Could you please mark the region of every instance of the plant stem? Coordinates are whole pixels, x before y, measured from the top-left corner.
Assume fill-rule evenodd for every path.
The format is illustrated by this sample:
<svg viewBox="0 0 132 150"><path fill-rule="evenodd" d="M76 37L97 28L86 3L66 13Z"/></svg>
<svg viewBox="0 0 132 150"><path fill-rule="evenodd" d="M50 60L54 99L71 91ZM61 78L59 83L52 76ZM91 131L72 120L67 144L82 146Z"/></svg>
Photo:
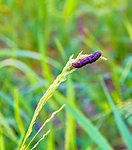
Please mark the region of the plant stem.
<svg viewBox="0 0 132 150"><path fill-rule="evenodd" d="M45 103L50 99L54 92L58 87L60 84L60 83L65 81L67 76L71 73L77 69L72 68L72 57L73 57L72 55L64 68L60 74L59 76L58 74L58 76L51 85L46 92L41 98L36 108L33 116L28 129L25 136L20 148L20 150L24 150L25 148L25 143L27 139L30 135L32 131L33 126L35 123L36 119Z"/></svg>

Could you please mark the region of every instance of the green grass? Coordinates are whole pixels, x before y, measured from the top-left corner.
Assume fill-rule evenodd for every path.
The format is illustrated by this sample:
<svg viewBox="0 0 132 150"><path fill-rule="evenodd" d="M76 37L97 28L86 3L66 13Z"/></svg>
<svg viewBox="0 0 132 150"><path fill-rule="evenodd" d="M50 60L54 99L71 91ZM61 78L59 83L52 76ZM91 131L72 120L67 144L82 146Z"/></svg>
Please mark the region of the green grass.
<svg viewBox="0 0 132 150"><path fill-rule="evenodd" d="M105 62L101 60L95 63L84 67L71 74L67 81L60 85L53 95L41 110L32 129L32 135L28 137L26 144L28 144L47 118L54 112L64 104L66 104L65 110L58 113L38 135L30 145L30 149L42 138L43 140L38 144L36 149L59 150L65 149L66 150L90 150L122 149L124 146L127 149L132 149L132 143L131 139L132 135L132 102L131 94L132 92L132 68L131 61L132 57L131 53L132 35L132 8L131 1L106 0L98 1L64 0L66 1L57 0L23 1L15 1L1 0L0 3L0 121L0 149L4 150L20 148L34 112L41 97L60 73L71 55L75 53L74 58L83 50L84 53L89 54L99 49L102 51L104 56L109 59ZM44 134L50 129L50 133L43 139Z"/></svg>

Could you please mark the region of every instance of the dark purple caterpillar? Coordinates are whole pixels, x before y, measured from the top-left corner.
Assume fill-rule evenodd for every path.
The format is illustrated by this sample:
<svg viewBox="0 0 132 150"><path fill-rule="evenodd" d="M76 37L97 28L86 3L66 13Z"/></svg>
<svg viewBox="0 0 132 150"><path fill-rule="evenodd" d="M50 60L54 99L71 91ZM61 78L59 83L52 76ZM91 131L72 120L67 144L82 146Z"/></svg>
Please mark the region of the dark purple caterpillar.
<svg viewBox="0 0 132 150"><path fill-rule="evenodd" d="M76 62L72 63L72 66L75 68L80 68L86 65L87 64L92 63L99 59L101 57L102 53L99 51L96 52L91 55L81 59Z"/></svg>

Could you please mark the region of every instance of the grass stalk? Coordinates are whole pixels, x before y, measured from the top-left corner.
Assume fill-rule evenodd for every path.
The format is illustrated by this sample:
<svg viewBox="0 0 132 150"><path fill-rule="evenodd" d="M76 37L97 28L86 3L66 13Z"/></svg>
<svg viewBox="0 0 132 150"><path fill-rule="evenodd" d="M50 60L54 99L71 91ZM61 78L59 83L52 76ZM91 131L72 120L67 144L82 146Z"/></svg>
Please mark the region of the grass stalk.
<svg viewBox="0 0 132 150"><path fill-rule="evenodd" d="M33 126L35 123L36 119L45 103L50 99L54 92L58 87L61 83L62 82L64 82L65 81L67 76L71 73L77 69L73 68L72 67L72 62L75 61L76 61L81 58L85 56L81 55L81 52L77 57L76 59L71 59L73 58L73 54L70 58L66 65L62 71L57 77L51 85L46 92L41 98L37 106L31 121L28 129L26 133L20 148L20 150L24 150L25 148L25 143L27 139L30 135L32 131Z"/></svg>

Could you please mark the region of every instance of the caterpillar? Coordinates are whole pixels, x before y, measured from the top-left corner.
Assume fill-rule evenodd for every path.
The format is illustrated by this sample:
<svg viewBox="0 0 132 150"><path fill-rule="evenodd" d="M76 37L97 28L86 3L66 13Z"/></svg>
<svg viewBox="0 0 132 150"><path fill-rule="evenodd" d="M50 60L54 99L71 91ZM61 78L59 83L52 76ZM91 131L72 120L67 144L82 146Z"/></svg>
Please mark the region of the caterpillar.
<svg viewBox="0 0 132 150"><path fill-rule="evenodd" d="M102 53L99 51L98 51L94 53L89 56L86 57L81 59L76 62L72 63L72 66L75 68L80 68L86 65L87 64L92 63L99 59L101 57Z"/></svg>

